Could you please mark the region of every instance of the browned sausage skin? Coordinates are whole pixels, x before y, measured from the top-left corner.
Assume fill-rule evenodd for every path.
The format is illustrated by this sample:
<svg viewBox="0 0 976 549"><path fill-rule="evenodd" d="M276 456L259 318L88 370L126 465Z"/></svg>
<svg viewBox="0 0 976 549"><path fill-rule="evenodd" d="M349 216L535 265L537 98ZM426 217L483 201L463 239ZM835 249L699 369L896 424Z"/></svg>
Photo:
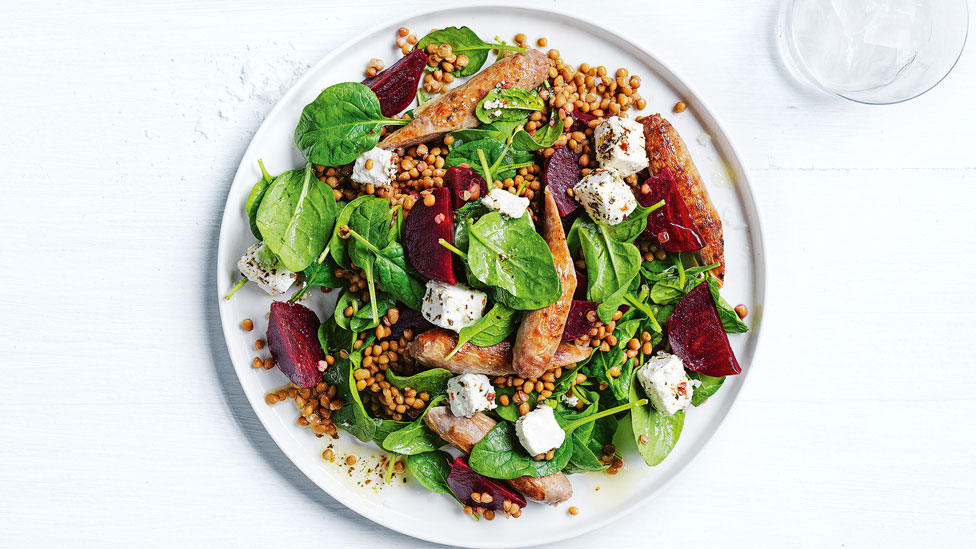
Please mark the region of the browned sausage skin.
<svg viewBox="0 0 976 549"><path fill-rule="evenodd" d="M453 350L459 338L456 333L440 328L434 328L417 336L408 346L407 351L411 357L429 368L444 368L456 374L479 373L491 376L500 376L516 374L512 364L512 343L507 340L488 347L479 347L466 343L449 359L444 358ZM580 346L564 342L558 345L555 353L549 363L548 368L565 367L583 360L589 356L593 348Z"/></svg>
<svg viewBox="0 0 976 549"><path fill-rule="evenodd" d="M476 127L479 123L474 111L477 105L491 89L497 86L512 86L527 90L539 87L548 75L549 62L545 54L537 50L532 49L504 58L486 68L465 83L419 108L413 121L389 135L378 146L385 149L404 148L436 139L448 132L459 129Z"/></svg>
<svg viewBox="0 0 976 549"><path fill-rule="evenodd" d="M705 264L720 263L711 273L718 281L720 287L723 283L725 274L724 241L722 225L717 211L710 199L704 183L683 141L671 124L659 114L642 118L650 173L655 174L667 167L673 175L679 191L705 241L705 247L697 253Z"/></svg>
<svg viewBox="0 0 976 549"><path fill-rule="evenodd" d="M516 336L512 361L515 372L523 378L535 378L541 376L549 367L550 363L560 344L577 285L574 265L568 248L565 234L555 201L548 189L545 189L544 230L543 236L549 247L562 285L562 293L555 303L541 309L528 312L523 319Z"/></svg>
<svg viewBox="0 0 976 549"><path fill-rule="evenodd" d="M469 418L454 416L447 406L440 406L430 409L424 419L427 425L446 441L467 454L497 423L485 414L477 413ZM542 477L534 477L524 476L504 481L528 499L542 503L556 505L572 497L572 486L565 474L557 473Z"/></svg>

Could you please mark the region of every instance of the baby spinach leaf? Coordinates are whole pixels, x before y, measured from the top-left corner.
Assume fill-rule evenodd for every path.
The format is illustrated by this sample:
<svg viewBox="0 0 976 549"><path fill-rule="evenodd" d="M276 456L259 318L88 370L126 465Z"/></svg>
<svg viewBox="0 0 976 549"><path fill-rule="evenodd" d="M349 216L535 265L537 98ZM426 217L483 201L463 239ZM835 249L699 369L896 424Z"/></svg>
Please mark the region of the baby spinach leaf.
<svg viewBox="0 0 976 549"><path fill-rule="evenodd" d="M687 292L680 282L678 278L666 278L651 286L650 298L653 302L662 305L674 304L681 300Z"/></svg>
<svg viewBox="0 0 976 549"><path fill-rule="evenodd" d="M349 238L341 238L338 234L339 228L348 225L353 212L364 202L372 199L373 197L369 195L364 195L354 199L350 202L344 204L337 215L334 230L328 245L330 253L338 265L346 269L351 268L349 257Z"/></svg>
<svg viewBox="0 0 976 549"><path fill-rule="evenodd" d="M382 448L384 439L390 434L403 428L410 424L410 422L397 421L389 419L374 419L376 429L374 433L373 440L377 445Z"/></svg>
<svg viewBox="0 0 976 549"><path fill-rule="evenodd" d="M641 269L641 257L639 250L631 243L617 241L608 232L605 225L599 225L583 217L576 219L568 237L571 248L582 249L586 265L588 281L587 298L592 301L602 302L607 300L622 288L628 288Z"/></svg>
<svg viewBox="0 0 976 549"><path fill-rule="evenodd" d="M426 392L432 397L446 392L447 382L455 375L451 372L441 367L422 371L407 377L402 377L398 375L389 368L385 374L387 381L398 389L402 390L409 387L419 392Z"/></svg>
<svg viewBox="0 0 976 549"><path fill-rule="evenodd" d="M257 211L264 196L273 179L273 178L267 171L261 159L257 159L262 175L262 176L254 185L245 203L245 212L248 216L249 221L249 225L253 235L259 240L263 240L257 224Z"/></svg>
<svg viewBox="0 0 976 549"><path fill-rule="evenodd" d="M510 479L525 475L536 477L546 476L560 472L567 464L573 452L573 439L568 433L561 446L555 450L553 459L536 461L525 451L517 437L515 427L507 422L499 422L486 436L473 447L468 462L470 467L477 473L496 479Z"/></svg>
<svg viewBox="0 0 976 549"><path fill-rule="evenodd" d="M526 120L522 120L509 122L503 121L499 121L489 124L483 124L475 128L456 130L451 133L455 140L452 146L455 147L467 142L475 141L485 139L489 139L505 143L528 121L526 116Z"/></svg>
<svg viewBox="0 0 976 549"><path fill-rule="evenodd" d="M336 270L338 266L331 255L325 257L321 263L316 261L304 270L307 287L345 288L348 284L350 280L336 276Z"/></svg>
<svg viewBox="0 0 976 549"><path fill-rule="evenodd" d="M422 420L430 409L444 400L445 395L440 395L430 401L426 409L413 421L401 429L391 433L384 439L382 447L388 451L403 455L412 455L436 450L444 444L439 435L433 432Z"/></svg>
<svg viewBox="0 0 976 549"><path fill-rule="evenodd" d="M725 381L725 377L715 377L695 372L688 371L687 374L689 378L698 380L702 383L699 386L694 388L692 399L692 405L697 406L703 404L709 398L717 392Z"/></svg>
<svg viewBox="0 0 976 549"><path fill-rule="evenodd" d="M647 465L654 466L658 465L668 456L675 446L681 433L684 421L684 410L679 411L671 416L665 416L649 405L639 406L632 409L630 414L634 436L639 453ZM640 383L631 383L630 394L630 402L634 403L642 399L643 389L639 387ZM647 443L641 442L641 436L646 437Z"/></svg>
<svg viewBox="0 0 976 549"><path fill-rule="evenodd" d="M522 48L498 43L489 43L482 40L467 26L461 27L449 27L433 31L422 38L417 43L416 48L426 50L428 45L434 45L449 44L456 55L464 54L468 57L469 61L465 67L458 68L452 73L457 77L463 77L472 75L478 72L486 61L490 51L494 49L516 51L526 51Z"/></svg>
<svg viewBox="0 0 976 549"><path fill-rule="evenodd" d="M407 456L407 469L422 486L433 492L453 495L446 479L450 473L450 456L442 451L435 451Z"/></svg>
<svg viewBox="0 0 976 549"><path fill-rule="evenodd" d="M456 209L454 213L454 225L455 229L454 240L454 245L463 251L467 252L468 242L468 226L473 223L490 210L479 201L474 201L467 203L460 208Z"/></svg>
<svg viewBox="0 0 976 549"><path fill-rule="evenodd" d="M383 126L407 124L407 120L386 118L382 115L379 100L372 90L360 83L348 82L333 85L323 90L317 98L303 109L294 136L296 145L310 163L333 167L351 163L361 154L374 148L378 144Z"/></svg>
<svg viewBox="0 0 976 549"><path fill-rule="evenodd" d="M444 358L450 358L464 343L469 342L473 345L484 347L494 345L500 342L510 335L517 327L520 314L515 310L508 307L501 303L496 303L488 313L471 326L461 329L456 347Z"/></svg>
<svg viewBox="0 0 976 549"><path fill-rule="evenodd" d="M445 168L466 164L488 181L490 186L492 181L515 177L517 168L533 160L532 154L512 150L500 141L493 139L482 139L475 141L469 141L453 147L445 160ZM478 153L480 149L486 156L487 164L491 167L489 176L487 175Z"/></svg>
<svg viewBox="0 0 976 549"><path fill-rule="evenodd" d="M611 347L609 351L596 351L592 354L596 355L590 363L589 368L597 377L600 381L607 382L617 400L626 400L629 394L634 364L634 358L624 360L628 341L633 338L640 326L641 320L633 319L618 324L614 332L618 342L616 346ZM616 377L609 374L612 367L618 367L621 373Z"/></svg>
<svg viewBox="0 0 976 549"><path fill-rule="evenodd" d="M389 243L392 220L392 211L387 200L373 196L370 200L363 202L353 211L349 221L350 234L349 255L354 265L362 269L366 278L370 297L374 300L376 295L374 270L376 254ZM378 311L371 305L371 317L374 322L379 320Z"/></svg>
<svg viewBox="0 0 976 549"><path fill-rule="evenodd" d="M380 285L384 290L409 307L420 311L426 290L425 283L420 282L420 278L406 262L404 248L399 242L391 240L387 246L375 254L374 272Z"/></svg>
<svg viewBox="0 0 976 549"><path fill-rule="evenodd" d="M513 423L520 417L518 410L518 405L514 400L514 396L518 390L518 387L496 387L496 399L497 407L493 410L500 418ZM534 408L538 400L538 393L534 391L528 395L527 401L530 408ZM503 395L509 398L509 405L503 405L497 400Z"/></svg>
<svg viewBox="0 0 976 549"><path fill-rule="evenodd" d="M616 225L606 225L606 229L609 235L614 239L620 242L625 242L632 243L637 237L641 235L646 228L648 217L652 211L656 209L654 206L644 206L638 205L625 219Z"/></svg>
<svg viewBox="0 0 976 549"><path fill-rule="evenodd" d="M717 281L714 277L708 276L706 278L710 291L716 304L718 312L724 328L727 333L744 333L748 331L748 326L742 321L729 303L723 299L719 292Z"/></svg>
<svg viewBox="0 0 976 549"><path fill-rule="evenodd" d="M555 117L553 122L535 130L531 135L525 131L519 131L515 133L512 142L513 148L524 151L536 151L550 147L557 141L563 132L564 124L561 118Z"/></svg>
<svg viewBox="0 0 976 549"><path fill-rule="evenodd" d="M284 172L273 180L258 208L256 220L258 228L267 247L280 259L287 269L296 272L302 271L313 262L324 248L332 232L337 212L336 202L331 187L315 178L311 164L306 164L304 169Z"/></svg>
<svg viewBox="0 0 976 549"><path fill-rule="evenodd" d="M527 215L517 219L505 219L497 212L489 212L469 227L469 242L467 256L467 264L474 276L483 283L500 287L509 293L513 299L505 299L505 304L513 308L527 310L539 309L555 302L561 294L561 283L550 251L544 239L535 231Z"/></svg>
<svg viewBox="0 0 976 549"><path fill-rule="evenodd" d="M362 357L362 352L358 350L350 353L348 360L337 356L335 364L326 369L326 381L332 385L336 385L345 402L344 406L332 414L332 418L335 423L363 442L367 442L373 439L376 431L376 424L366 411L356 387L354 373L360 366ZM363 348L367 348L372 342L375 337L369 336L364 342Z"/></svg>
<svg viewBox="0 0 976 549"><path fill-rule="evenodd" d="M480 121L486 124L498 121L511 122L517 121L522 119L532 112L542 110L544 106L544 102L536 92L513 87L509 88L496 88L491 89L481 100L476 107L475 114Z"/></svg>
<svg viewBox="0 0 976 549"><path fill-rule="evenodd" d="M339 327L352 332L361 332L372 329L379 325L379 321L373 320L371 307L365 305L354 292L345 291L337 301L333 317ZM378 293L375 301L379 318L385 315L388 310L395 305L394 299L387 294ZM352 316L345 316L345 312L348 307L352 307L353 311Z"/></svg>

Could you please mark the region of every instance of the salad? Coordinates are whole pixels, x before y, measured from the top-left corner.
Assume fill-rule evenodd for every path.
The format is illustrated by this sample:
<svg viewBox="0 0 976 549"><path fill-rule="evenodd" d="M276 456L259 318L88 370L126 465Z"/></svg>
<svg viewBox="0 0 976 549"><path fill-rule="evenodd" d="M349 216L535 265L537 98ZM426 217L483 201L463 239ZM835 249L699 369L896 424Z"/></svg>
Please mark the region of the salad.
<svg viewBox="0 0 976 549"><path fill-rule="evenodd" d="M484 40L467 27L448 27L419 38L402 27L396 40L404 55L390 67L371 59L363 81L332 84L302 110L293 138L307 164L272 176L264 165L243 207L255 240L237 264L243 277L225 299L249 282L277 299L271 302L266 342L271 358L254 357L254 367L278 368L292 383L265 396L269 406L291 399L299 408L298 422L321 437L351 436L389 452L387 477L404 470L422 486L457 500L463 512L476 518L519 517L529 501L558 505L572 497L571 474L615 474L624 464L612 441L620 426L629 421L640 457L649 466L661 464L678 442L686 416L720 389L726 376L741 373L727 334L747 332L745 306L732 307L719 295L725 275L722 223L684 142L661 114L629 117L648 104L639 94L640 78L626 70L566 63L557 50L539 51L518 34L513 44ZM302 303L315 288L339 292L334 312L316 311Z"/></svg>

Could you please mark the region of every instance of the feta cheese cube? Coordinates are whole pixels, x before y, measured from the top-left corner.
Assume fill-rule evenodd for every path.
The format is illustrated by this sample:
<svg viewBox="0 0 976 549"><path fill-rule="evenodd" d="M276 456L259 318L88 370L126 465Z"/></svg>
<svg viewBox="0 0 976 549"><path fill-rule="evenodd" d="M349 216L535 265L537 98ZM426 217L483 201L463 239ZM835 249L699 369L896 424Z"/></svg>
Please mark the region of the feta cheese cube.
<svg viewBox="0 0 976 549"><path fill-rule="evenodd" d="M249 280L255 282L268 294L274 296L284 293L296 280L297 274L286 269L270 251L265 249L263 241L249 247L238 263L238 269Z"/></svg>
<svg viewBox="0 0 976 549"><path fill-rule="evenodd" d="M354 182L364 185L371 184L375 186L382 186L389 185L395 176L396 172L396 160L393 152L378 148L374 148L359 156L355 161L351 177Z"/></svg>
<svg viewBox="0 0 976 549"><path fill-rule="evenodd" d="M594 221L608 225L615 225L623 221L637 206L636 198L630 188L624 181L619 171L613 168L600 168L592 171L573 187L575 199L582 204L586 211Z"/></svg>
<svg viewBox="0 0 976 549"><path fill-rule="evenodd" d="M654 408L662 414L669 416L687 407L691 402L694 387L701 383L697 380L690 380L686 375L681 358L675 355L660 352L638 369L636 374Z"/></svg>
<svg viewBox="0 0 976 549"><path fill-rule="evenodd" d="M524 197L520 197L503 189L493 188L487 197L482 198L481 202L485 206L491 209L511 218L520 218L526 211L529 205L529 199Z"/></svg>
<svg viewBox="0 0 976 549"><path fill-rule="evenodd" d="M612 116L602 121L596 128L594 132L596 148L596 156L602 168L616 168L624 178L636 173L648 166L648 161L645 150L645 141L642 124L633 120Z"/></svg>
<svg viewBox="0 0 976 549"><path fill-rule="evenodd" d="M556 419L552 408L545 405L540 405L536 409L521 417L516 422L515 427L518 438L524 448L533 456L544 454L550 450L560 447L565 438L565 432L559 425Z"/></svg>
<svg viewBox="0 0 976 549"><path fill-rule="evenodd" d="M447 384L447 390L451 412L458 417L471 417L474 413L496 409L495 391L488 377L482 374L463 374L451 378Z"/></svg>
<svg viewBox="0 0 976 549"><path fill-rule="evenodd" d="M566 393L568 394L564 394L560 397L560 401L567 406L573 408L577 406L579 402L579 398L574 394Z"/></svg>
<svg viewBox="0 0 976 549"><path fill-rule="evenodd" d="M472 289L460 284L453 286L442 281L429 280L427 284L421 312L428 321L440 327L456 331L474 324L482 317L487 301L486 293Z"/></svg>

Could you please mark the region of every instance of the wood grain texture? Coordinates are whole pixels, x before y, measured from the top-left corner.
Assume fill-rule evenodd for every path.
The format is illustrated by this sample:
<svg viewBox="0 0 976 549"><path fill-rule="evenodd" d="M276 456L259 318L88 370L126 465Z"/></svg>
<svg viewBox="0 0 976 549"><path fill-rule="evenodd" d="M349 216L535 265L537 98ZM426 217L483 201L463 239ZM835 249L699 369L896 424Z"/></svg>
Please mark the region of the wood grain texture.
<svg viewBox="0 0 976 549"><path fill-rule="evenodd" d="M321 545L359 547L426 547L353 514L309 482L274 445L245 401L224 346L213 294L217 230L227 189L248 140L283 91L322 55L372 24L371 14L403 14L403 1L299 3L211 0L191 3L37 2L0 5L0 64L3 68L0 227L4 265L0 272L0 357L4 373L0 399L0 547L131 546ZM640 39L706 96L749 164L765 224L769 281L765 333L755 371L725 425L686 474L637 515L559 546L626 547L639 537L661 546L918 547L966 547L976 535L976 429L976 385L971 347L976 295L968 275L976 266L976 240L970 219L976 196L976 160L968 132L976 123L970 92L976 85L976 62L967 53L945 83L919 99L889 107L866 107L802 90L784 75L775 49L773 20L779 0L618 2L603 22ZM592 2L569 0L558 5L590 14Z"/></svg>

